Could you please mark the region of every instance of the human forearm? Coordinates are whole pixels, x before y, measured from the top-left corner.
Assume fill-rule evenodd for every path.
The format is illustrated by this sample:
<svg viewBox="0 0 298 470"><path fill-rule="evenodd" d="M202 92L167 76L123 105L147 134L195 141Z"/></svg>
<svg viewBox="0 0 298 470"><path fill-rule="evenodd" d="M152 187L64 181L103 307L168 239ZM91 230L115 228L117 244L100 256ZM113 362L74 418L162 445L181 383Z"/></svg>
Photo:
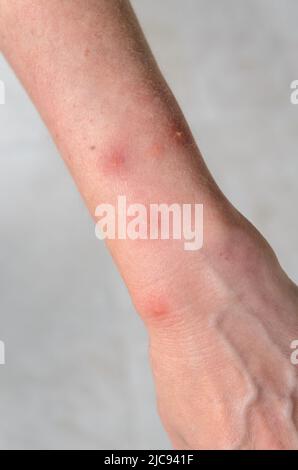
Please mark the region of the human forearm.
<svg viewBox="0 0 298 470"><path fill-rule="evenodd" d="M34 100L54 138L93 216L96 206L102 202L115 203L118 195L125 195L130 202L197 203L204 204L204 246L199 252L183 252L182 243L162 240L147 241L119 240L109 241L109 246L137 306L149 329L151 355L162 417L175 446L197 448L284 448L297 446L296 426L298 419L296 375L286 355L292 332L297 332L297 290L281 270L270 248L258 234L231 206L217 188L205 166L179 108L159 72L127 2L118 0L85 1L81 0L2 0L1 19L1 43L3 51ZM277 426L278 436L273 432Z"/></svg>
<svg viewBox="0 0 298 470"><path fill-rule="evenodd" d="M146 204L150 202L178 203L195 202L203 203L205 211L205 225L214 225L213 230L205 232L205 242L214 237L221 238L228 206L209 174L182 115L170 91L162 78L135 19L128 2L116 0L86 1L79 0L63 1L18 0L3 2L2 10L1 43L3 51L32 97L52 134L93 216L96 205L102 202L114 203L118 195L125 194L129 200ZM128 241L114 241L110 246L131 291L145 293L145 285L155 284L158 277L163 277L163 291L175 268L176 248L171 243L162 242L163 256L159 256L161 244L142 244ZM145 252L149 245L151 262L146 263ZM183 271L186 266L179 266Z"/></svg>

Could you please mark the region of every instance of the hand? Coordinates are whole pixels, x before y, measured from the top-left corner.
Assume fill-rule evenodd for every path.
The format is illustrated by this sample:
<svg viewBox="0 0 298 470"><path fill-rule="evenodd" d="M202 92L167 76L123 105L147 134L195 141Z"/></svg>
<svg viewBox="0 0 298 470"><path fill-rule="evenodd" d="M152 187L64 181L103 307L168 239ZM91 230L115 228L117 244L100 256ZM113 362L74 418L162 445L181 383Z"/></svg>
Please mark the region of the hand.
<svg viewBox="0 0 298 470"><path fill-rule="evenodd" d="M158 292L167 292L158 298L155 308L148 309L145 314L150 334L150 354L157 389L158 405L162 419L175 447L181 449L298 449L298 393L297 366L292 365L290 360L292 339L298 338L298 290L281 269L272 251L260 236L247 222L243 221L240 227L223 228L225 242L207 248L202 260L185 252L179 260L179 268L165 283L165 287L158 285Z"/></svg>

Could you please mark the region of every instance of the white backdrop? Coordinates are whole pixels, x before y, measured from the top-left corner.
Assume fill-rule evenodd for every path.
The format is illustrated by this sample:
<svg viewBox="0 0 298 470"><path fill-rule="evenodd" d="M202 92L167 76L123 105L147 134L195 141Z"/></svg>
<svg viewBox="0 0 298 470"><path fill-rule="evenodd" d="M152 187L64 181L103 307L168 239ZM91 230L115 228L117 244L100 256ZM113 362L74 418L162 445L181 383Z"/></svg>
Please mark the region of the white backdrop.
<svg viewBox="0 0 298 470"><path fill-rule="evenodd" d="M4 59L0 56L0 79L6 84L6 105L0 105L0 338L6 345L6 366L0 366L0 448L69 448L136 449L164 448L170 446L156 414L153 385L147 361L147 343L142 324L134 312L125 288L103 245L95 238L93 224L42 122ZM133 2L153 50L189 121L209 166L220 185L233 202L269 239L287 272L298 282L297 219L298 184L298 106L290 105L290 82L298 77L298 27L298 4L296 0L134 0Z"/></svg>

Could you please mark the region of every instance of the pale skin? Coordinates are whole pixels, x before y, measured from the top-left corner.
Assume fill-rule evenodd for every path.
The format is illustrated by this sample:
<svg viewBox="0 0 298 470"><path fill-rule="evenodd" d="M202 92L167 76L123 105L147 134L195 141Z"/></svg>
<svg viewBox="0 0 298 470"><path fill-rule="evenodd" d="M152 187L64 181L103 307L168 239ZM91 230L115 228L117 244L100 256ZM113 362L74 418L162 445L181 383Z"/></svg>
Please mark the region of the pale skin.
<svg viewBox="0 0 298 470"><path fill-rule="evenodd" d="M114 204L118 195L126 195L129 202L204 203L204 245L200 251L186 252L181 241L150 241L116 240L108 242L108 247L126 283L137 310L143 319L150 337L150 356L156 387L159 413L174 447L178 449L298 449L298 396L297 367L290 363L290 343L298 337L298 288L283 272L272 250L258 232L233 207L217 187L206 167L183 116L157 67L128 1L115 0L0 0L0 42L2 51L29 93L50 131L92 215L97 205L103 202Z"/></svg>

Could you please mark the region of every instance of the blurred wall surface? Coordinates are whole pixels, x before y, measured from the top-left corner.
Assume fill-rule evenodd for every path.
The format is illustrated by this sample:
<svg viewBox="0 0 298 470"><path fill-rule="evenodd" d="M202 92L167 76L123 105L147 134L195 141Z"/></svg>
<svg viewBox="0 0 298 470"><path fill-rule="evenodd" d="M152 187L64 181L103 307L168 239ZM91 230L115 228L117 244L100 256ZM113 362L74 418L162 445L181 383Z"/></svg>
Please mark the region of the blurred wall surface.
<svg viewBox="0 0 298 470"><path fill-rule="evenodd" d="M169 448L169 443L157 416L153 384L147 360L147 338L141 322L134 311L125 288L103 244L95 238L94 227L75 187L36 111L4 59L0 56L0 79L6 86L6 103L0 106L0 338L6 344L6 366L0 366L0 449L90 449ZM298 184L298 107L290 104L290 83L298 77L298 1L291 0L133 0L133 4L161 68L178 99L197 139L208 165L222 188L235 205L256 225L272 244L288 274L298 281L297 218Z"/></svg>

